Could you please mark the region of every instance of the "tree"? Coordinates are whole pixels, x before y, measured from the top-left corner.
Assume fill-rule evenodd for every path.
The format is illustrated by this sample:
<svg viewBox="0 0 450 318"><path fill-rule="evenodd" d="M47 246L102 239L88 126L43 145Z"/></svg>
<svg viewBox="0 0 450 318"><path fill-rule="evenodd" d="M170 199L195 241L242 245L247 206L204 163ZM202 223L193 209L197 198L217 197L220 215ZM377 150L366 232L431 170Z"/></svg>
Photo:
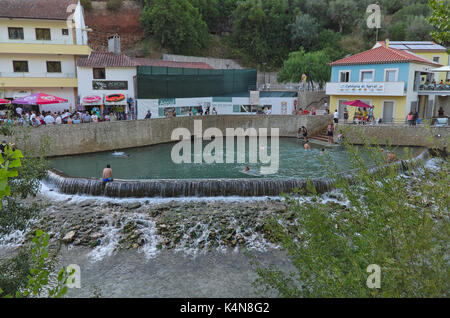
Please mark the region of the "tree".
<svg viewBox="0 0 450 318"><path fill-rule="evenodd" d="M358 14L357 9L357 3L353 0L336 0L330 2L329 5L328 15L333 22L337 23L338 27L339 33L343 33L344 30L347 26L356 24L356 20L358 16L361 18L362 14Z"/></svg>
<svg viewBox="0 0 450 318"><path fill-rule="evenodd" d="M307 81L311 83L318 83L322 87L330 79L331 73L330 58L322 51L306 53L303 48L299 51L290 53L288 58L285 62L278 75L278 82L300 82L304 73L307 77Z"/></svg>
<svg viewBox="0 0 450 318"><path fill-rule="evenodd" d="M188 0L194 8L198 9L202 19L207 25L210 32L214 32L217 28L218 19L219 15L218 6L218 0Z"/></svg>
<svg viewBox="0 0 450 318"><path fill-rule="evenodd" d="M432 37L439 43L444 46L448 47L450 44L450 0L429 0L428 4L432 11L431 16L426 20L436 29L431 32Z"/></svg>
<svg viewBox="0 0 450 318"><path fill-rule="evenodd" d="M81 0L81 4L86 12L87 10L88 12L92 10L92 4L91 0Z"/></svg>
<svg viewBox="0 0 450 318"><path fill-rule="evenodd" d="M347 53L343 47L341 43L342 38L341 34L332 30L328 29L323 29L319 34L315 36L312 44L311 51L319 51L323 50L327 55L331 61L334 61L343 58Z"/></svg>
<svg viewBox="0 0 450 318"><path fill-rule="evenodd" d="M108 0L106 6L109 11L113 12L117 12L121 7L123 3L123 0Z"/></svg>
<svg viewBox="0 0 450 318"><path fill-rule="evenodd" d="M239 2L234 14L234 23L232 37L232 41L235 47L243 53L252 64L260 64L265 62L270 66L279 66L287 56L290 49L290 39L289 32L286 32L289 21L288 6L286 0L247 0Z"/></svg>
<svg viewBox="0 0 450 318"><path fill-rule="evenodd" d="M296 17L294 23L289 25L288 27L291 33L291 39L294 48L298 48L301 46L305 48L305 50L309 50L315 39L316 34L317 34L319 29L319 25L316 19L308 14L300 13Z"/></svg>
<svg viewBox="0 0 450 318"><path fill-rule="evenodd" d="M397 22L389 27L389 39L396 41L403 41L406 39L406 35L407 23L405 22Z"/></svg>
<svg viewBox="0 0 450 318"><path fill-rule="evenodd" d="M428 41L432 40L431 33L433 27L429 24L424 16L414 16L408 18L407 23L406 33L405 40L410 41Z"/></svg>
<svg viewBox="0 0 450 318"><path fill-rule="evenodd" d="M188 0L153 0L150 4L145 7L141 16L141 22L146 32L159 41L162 46L171 49L174 53L181 54L194 54L206 46L209 40L208 28L206 24L202 19L198 9L194 8Z"/></svg>

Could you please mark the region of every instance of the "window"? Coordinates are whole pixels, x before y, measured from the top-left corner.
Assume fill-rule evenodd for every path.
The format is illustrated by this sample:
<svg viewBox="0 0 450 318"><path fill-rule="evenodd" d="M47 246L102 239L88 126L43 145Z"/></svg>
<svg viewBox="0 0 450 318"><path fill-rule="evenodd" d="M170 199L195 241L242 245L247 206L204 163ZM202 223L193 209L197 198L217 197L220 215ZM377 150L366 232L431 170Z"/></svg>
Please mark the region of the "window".
<svg viewBox="0 0 450 318"><path fill-rule="evenodd" d="M64 36L68 36L69 34L69 30L67 29L62 29L62 35Z"/></svg>
<svg viewBox="0 0 450 318"><path fill-rule="evenodd" d="M13 64L14 72L29 72L28 67L28 62L26 61L13 61Z"/></svg>
<svg viewBox="0 0 450 318"><path fill-rule="evenodd" d="M50 73L61 73L61 62L57 61L47 61L47 72Z"/></svg>
<svg viewBox="0 0 450 318"><path fill-rule="evenodd" d="M341 71L340 74L339 82L350 82L350 71Z"/></svg>
<svg viewBox="0 0 450 318"><path fill-rule="evenodd" d="M397 70L386 70L385 75L385 82L395 82L397 79Z"/></svg>
<svg viewBox="0 0 450 318"><path fill-rule="evenodd" d="M24 35L23 28L18 28L10 27L12 28L8 28L9 35L9 39L14 40L22 40L24 39Z"/></svg>
<svg viewBox="0 0 450 318"><path fill-rule="evenodd" d="M36 40L43 40L47 41L52 39L51 38L50 29L36 28Z"/></svg>
<svg viewBox="0 0 450 318"><path fill-rule="evenodd" d="M440 57L438 56L434 56L433 59L434 62L439 63L440 63Z"/></svg>
<svg viewBox="0 0 450 318"><path fill-rule="evenodd" d="M373 71L362 71L361 74L361 82L372 82L373 80Z"/></svg>
<svg viewBox="0 0 450 318"><path fill-rule="evenodd" d="M106 77L106 75L105 68L93 68L93 78L96 79L105 79Z"/></svg>

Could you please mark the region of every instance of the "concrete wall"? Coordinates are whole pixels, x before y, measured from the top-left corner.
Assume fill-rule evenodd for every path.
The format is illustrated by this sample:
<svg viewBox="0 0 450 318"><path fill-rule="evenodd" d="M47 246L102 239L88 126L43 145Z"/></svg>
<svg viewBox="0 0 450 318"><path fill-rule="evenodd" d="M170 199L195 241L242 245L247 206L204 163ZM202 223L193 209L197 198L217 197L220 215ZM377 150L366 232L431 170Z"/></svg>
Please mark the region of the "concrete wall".
<svg viewBox="0 0 450 318"><path fill-rule="evenodd" d="M46 153L48 157L107 151L152 145L170 142L173 129L183 127L189 129L193 134L194 119L202 120L203 131L211 127L216 127L224 133L226 128L267 128L270 136L270 128L279 128L279 134L283 137L296 137L298 129L302 126L306 127L312 136L317 133L332 121L332 116L320 116L258 115L253 116L245 115L222 115L212 116L166 118L146 120L108 122L72 125L50 126L27 129L18 127L15 136L11 139L1 136L1 140L14 141L20 149L34 152L38 150L43 137L50 141Z"/></svg>
<svg viewBox="0 0 450 318"><path fill-rule="evenodd" d="M229 59L224 59L208 57L204 57L188 56L168 54L163 54L163 61L188 62L202 62L208 64L216 69L245 69L243 67L233 60Z"/></svg>
<svg viewBox="0 0 450 318"><path fill-rule="evenodd" d="M347 141L354 144L363 144L365 140L372 142L373 138L377 144L384 145L388 144L388 139L391 145L400 146L412 146L433 147L437 147L441 148L448 145L450 138L450 127L433 127L429 128L421 126L410 127L405 125L395 125L391 126L385 125L377 125L373 126L369 125L359 125L355 126L343 125L337 125L335 136L343 132Z"/></svg>
<svg viewBox="0 0 450 318"><path fill-rule="evenodd" d="M326 101L330 106L330 97L326 95L325 91L312 91L308 92L299 92L298 101L299 108L300 107L304 109L309 105L308 109L310 109L314 106L318 109L324 109L323 106ZM314 103L312 106L311 103Z"/></svg>

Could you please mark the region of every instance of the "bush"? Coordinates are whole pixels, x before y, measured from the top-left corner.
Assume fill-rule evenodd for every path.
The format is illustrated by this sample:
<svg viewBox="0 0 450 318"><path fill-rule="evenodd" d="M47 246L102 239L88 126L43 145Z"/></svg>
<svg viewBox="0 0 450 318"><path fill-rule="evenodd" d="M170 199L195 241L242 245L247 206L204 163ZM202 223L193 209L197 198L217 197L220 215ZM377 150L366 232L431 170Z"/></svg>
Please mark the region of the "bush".
<svg viewBox="0 0 450 318"><path fill-rule="evenodd" d="M311 202L300 203L297 198L290 198L288 211L268 221L270 233L275 235L290 257L295 270L289 273L274 267L260 267L257 271L260 277L256 282L261 291L276 290L281 297L448 297L450 288L448 254L448 234L450 230L448 185L450 167L447 161L441 161L437 169L427 169L420 165L405 164L407 170L401 174L395 166L385 166L384 157L379 149L367 147L382 173L372 174L354 147L348 147L354 158L354 167L360 168L354 185L338 177L338 191L332 195L342 203L330 202L320 204L320 197L314 196ZM380 286L369 289L372 271L368 265L377 264L380 269Z"/></svg>
<svg viewBox="0 0 450 318"><path fill-rule="evenodd" d="M91 0L81 0L81 4L83 7L85 11L91 11L92 9L92 4Z"/></svg>
<svg viewBox="0 0 450 318"><path fill-rule="evenodd" d="M121 7L123 2L123 0L108 0L106 6L109 11L114 12L118 11Z"/></svg>

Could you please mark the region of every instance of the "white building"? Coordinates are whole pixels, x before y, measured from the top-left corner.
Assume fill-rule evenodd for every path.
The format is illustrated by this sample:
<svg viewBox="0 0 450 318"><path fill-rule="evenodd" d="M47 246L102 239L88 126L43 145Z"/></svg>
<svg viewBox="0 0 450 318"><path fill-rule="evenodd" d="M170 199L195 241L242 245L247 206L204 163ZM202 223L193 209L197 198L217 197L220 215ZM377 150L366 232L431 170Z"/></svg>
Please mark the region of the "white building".
<svg viewBox="0 0 450 318"><path fill-rule="evenodd" d="M75 0L1 0L0 11L0 97L9 99L13 99L40 92L53 95L67 99L69 103L42 106L41 110L59 111L76 105L78 93L78 86L76 64L76 57L89 55L91 51L87 44L87 29L84 22L83 7Z"/></svg>
<svg viewBox="0 0 450 318"><path fill-rule="evenodd" d="M135 86L137 70L137 66L151 66L169 68L197 68L212 69L212 67L204 63L184 63L141 58L132 58L120 53L120 39L114 36L109 39L109 52L92 52L88 57L81 57L77 59L78 88L78 98L82 107L89 110L93 107L104 107L106 111L118 111L131 112L135 115ZM119 101L110 102L108 97L120 95Z"/></svg>

